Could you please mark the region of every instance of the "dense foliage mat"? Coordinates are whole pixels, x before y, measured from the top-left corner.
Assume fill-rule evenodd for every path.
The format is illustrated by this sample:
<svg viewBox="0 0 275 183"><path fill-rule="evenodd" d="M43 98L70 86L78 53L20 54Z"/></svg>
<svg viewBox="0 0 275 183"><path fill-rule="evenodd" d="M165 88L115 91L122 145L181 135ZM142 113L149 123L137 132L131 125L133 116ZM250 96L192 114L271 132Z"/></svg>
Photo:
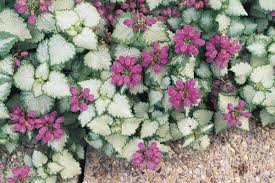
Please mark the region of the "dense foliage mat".
<svg viewBox="0 0 275 183"><path fill-rule="evenodd" d="M162 159L164 153L171 151L166 142L183 139L183 147L190 147L200 151L206 149L211 144L209 135L234 127L248 131L250 118L260 118L263 127L275 122L275 79L274 75L275 57L275 4L273 0L90 0L12 0L5 3L1 1L0 6L0 147L12 153L23 142L36 147L32 154L24 157L25 164L6 171L7 182L54 183L61 179L70 179L82 173L79 160L84 159L85 146L89 144L107 154L126 159L141 169L146 168L154 171Z"/></svg>

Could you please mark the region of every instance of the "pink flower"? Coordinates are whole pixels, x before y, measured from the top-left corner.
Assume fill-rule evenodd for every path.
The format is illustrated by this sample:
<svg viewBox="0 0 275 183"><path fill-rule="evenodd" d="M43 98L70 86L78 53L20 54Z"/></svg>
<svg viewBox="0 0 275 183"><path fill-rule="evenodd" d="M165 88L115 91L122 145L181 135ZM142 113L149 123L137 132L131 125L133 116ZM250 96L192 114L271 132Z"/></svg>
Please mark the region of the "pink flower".
<svg viewBox="0 0 275 183"><path fill-rule="evenodd" d="M25 51L20 52L16 53L14 57L15 61L15 66L19 67L21 64L21 59L23 59L29 56L29 52Z"/></svg>
<svg viewBox="0 0 275 183"><path fill-rule="evenodd" d="M28 8L28 3L27 5L28 1L29 0L17 0L15 4L15 8L16 10L19 14L23 14L27 12Z"/></svg>
<svg viewBox="0 0 275 183"><path fill-rule="evenodd" d="M28 24L32 25L36 23L36 16L34 12L32 12L30 16L28 18Z"/></svg>
<svg viewBox="0 0 275 183"><path fill-rule="evenodd" d="M133 154L132 164L137 167L141 169L143 169L147 167L150 170L155 170L161 161L163 157L162 153L159 150L157 146L156 142L152 142L149 148L145 147L144 143L139 143L138 146L139 150Z"/></svg>
<svg viewBox="0 0 275 183"><path fill-rule="evenodd" d="M275 16L275 12L274 10L271 14L271 16Z"/></svg>
<svg viewBox="0 0 275 183"><path fill-rule="evenodd" d="M215 80L212 82L211 89L210 100L213 105L214 109L217 110L218 110L218 101L217 96L218 96L220 92L225 92L223 93L231 94L235 92L236 90L235 86L232 84L231 79L230 77L226 75L219 80Z"/></svg>
<svg viewBox="0 0 275 183"><path fill-rule="evenodd" d="M36 116L36 112L31 111L26 114L23 110L21 106L17 105L15 107L14 106L10 115L11 122L13 123L13 127L14 131L22 133L24 133L27 131L31 131L34 129L34 125L35 125L37 121Z"/></svg>
<svg viewBox="0 0 275 183"><path fill-rule="evenodd" d="M165 23L166 23L167 19L171 17L180 17L181 15L177 8L173 7L169 7L167 8L163 8L160 13L160 16L158 16L158 19Z"/></svg>
<svg viewBox="0 0 275 183"><path fill-rule="evenodd" d="M208 0L186 0L185 3L188 8L194 7L194 8L198 9L202 9L207 6L208 6Z"/></svg>
<svg viewBox="0 0 275 183"><path fill-rule="evenodd" d="M156 20L152 18L146 18L142 13L139 13L135 14L135 15L134 19L125 19L123 22L123 24L129 27L132 27L136 33L137 32L141 31L143 32L148 28L146 27L151 26L156 23Z"/></svg>
<svg viewBox="0 0 275 183"><path fill-rule="evenodd" d="M47 143L56 139L60 139L64 134L64 130L62 128L62 124L64 121L64 117L61 117L63 116L57 118L56 112L52 112L48 114L40 118L39 119L37 124L36 122L36 128L39 129L38 133L36 136L36 140L42 140L43 143Z"/></svg>
<svg viewBox="0 0 275 183"><path fill-rule="evenodd" d="M201 97L201 95L199 91L195 86L196 82L195 80L187 80L184 85L183 81L182 83L182 80L177 80L176 85L177 86L169 86L168 90L169 100L170 102L176 109L181 110L183 105L185 107L191 107L189 106L195 105L200 101Z"/></svg>
<svg viewBox="0 0 275 183"><path fill-rule="evenodd" d="M207 57L207 61L211 64L214 60L215 62L215 63L218 67L223 68L227 67L229 62L232 58L234 56L241 50L241 47L238 41L234 41L229 39L227 36L223 35L216 35L212 37L211 37L207 43L206 44L206 51L205 56Z"/></svg>
<svg viewBox="0 0 275 183"><path fill-rule="evenodd" d="M16 180L13 178L8 178L6 183L16 183Z"/></svg>
<svg viewBox="0 0 275 183"><path fill-rule="evenodd" d="M224 77L220 80L214 80L212 83L211 90L211 94L214 96L218 96L218 93L221 91L228 93L232 93L235 92L235 87L230 80L231 79L227 76Z"/></svg>
<svg viewBox="0 0 275 183"><path fill-rule="evenodd" d="M132 88L136 86L140 83L141 79L142 66L139 64L137 64L137 58L135 57L126 56L126 57L121 56L120 58L113 63L112 68L112 82L115 86L116 85L120 86L125 84Z"/></svg>
<svg viewBox="0 0 275 183"><path fill-rule="evenodd" d="M223 114L224 120L227 120L229 126L233 126L235 125L242 126L241 120L240 119L241 117L248 118L249 118L250 114L249 112L244 111L245 106L245 102L242 100L240 100L237 106L235 106L231 103L229 103L227 107L228 111L228 112Z"/></svg>
<svg viewBox="0 0 275 183"><path fill-rule="evenodd" d="M13 176L17 178L22 179L26 178L29 174L30 170L30 167L26 165L24 166L20 168L21 167L16 167L12 169Z"/></svg>
<svg viewBox="0 0 275 183"><path fill-rule="evenodd" d="M125 2L120 5L121 9L126 12L139 12L145 14L149 12L148 6L146 6L145 1L146 0L126 0Z"/></svg>
<svg viewBox="0 0 275 183"><path fill-rule="evenodd" d="M28 51L22 51L20 54L20 56L26 58L24 57L28 57L29 54Z"/></svg>
<svg viewBox="0 0 275 183"><path fill-rule="evenodd" d="M80 95L78 92L76 88L75 87L71 87L70 90L72 97L70 99L70 108L72 112L77 112L78 110L82 111L86 111L88 109L88 105L94 101L94 97L91 93L90 95L90 89L88 88L83 89L82 93Z"/></svg>
<svg viewBox="0 0 275 183"><path fill-rule="evenodd" d="M168 53L169 47L167 46L165 46L161 48L159 48L159 46L158 42L154 42L153 45L152 52L147 51L143 51L142 54L142 66L147 67L148 67L149 64L151 64L153 69L155 73L159 73L161 68L161 65L163 65L167 64L168 60Z"/></svg>
<svg viewBox="0 0 275 183"><path fill-rule="evenodd" d="M21 64L21 61L19 59L15 58L15 64L18 68Z"/></svg>
<svg viewBox="0 0 275 183"><path fill-rule="evenodd" d="M205 42L204 40L200 38L201 34L200 32L199 32L191 26L190 25L186 25L182 28L184 29L178 30L177 29L176 34L173 39L174 39L175 45L175 52L179 54L181 53L190 55L197 56L199 52L198 48L201 46L202 46L206 43Z"/></svg>
<svg viewBox="0 0 275 183"><path fill-rule="evenodd" d="M181 15L178 10L178 9L174 7L170 8L171 7L168 7L161 10L161 15L168 18L171 17L179 17Z"/></svg>
<svg viewBox="0 0 275 183"><path fill-rule="evenodd" d="M13 176L7 179L7 183L16 183L17 181L21 181L19 182L26 180L29 176L30 171L30 167L26 165L22 166L24 167L19 167L17 166L12 169L12 172Z"/></svg>
<svg viewBox="0 0 275 183"><path fill-rule="evenodd" d="M49 12L49 7L50 7L52 3L51 0L40 0L40 11L43 13Z"/></svg>
<svg viewBox="0 0 275 183"><path fill-rule="evenodd" d="M27 22L28 22L28 24L32 25L36 23L37 15L37 14L42 13L50 12L49 11L49 7L51 6L52 2L51 0L37 0L33 1L23 0L16 0L15 7L16 11L20 14L24 14L27 13L29 14Z"/></svg>
<svg viewBox="0 0 275 183"><path fill-rule="evenodd" d="M139 12L145 14L149 13L149 9L145 2L145 0L126 0L125 2L121 3L116 3L104 2L100 0L95 0L94 3L95 6L101 17L106 20L111 24L115 24L117 19L117 17L126 12L132 12L134 13ZM78 2L84 0L76 0L78 4Z"/></svg>

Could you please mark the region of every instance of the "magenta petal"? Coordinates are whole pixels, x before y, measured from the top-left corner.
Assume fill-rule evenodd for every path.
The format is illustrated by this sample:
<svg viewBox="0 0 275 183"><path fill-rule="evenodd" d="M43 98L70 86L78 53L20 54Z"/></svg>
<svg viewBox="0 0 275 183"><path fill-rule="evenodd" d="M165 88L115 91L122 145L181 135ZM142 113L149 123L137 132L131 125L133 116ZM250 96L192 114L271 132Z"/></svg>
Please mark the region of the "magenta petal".
<svg viewBox="0 0 275 183"><path fill-rule="evenodd" d="M20 55L23 57L26 57L30 54L26 51L23 51L23 53L22 51Z"/></svg>
<svg viewBox="0 0 275 183"><path fill-rule="evenodd" d="M194 43L200 46L203 46L205 43L205 41L201 39L196 39Z"/></svg>
<svg viewBox="0 0 275 183"><path fill-rule="evenodd" d="M55 138L55 139L59 139L64 135L64 131L61 129L57 129L57 130L53 132L53 134Z"/></svg>
<svg viewBox="0 0 275 183"><path fill-rule="evenodd" d="M184 106L186 107L190 107L191 105L191 103L190 98L189 100L188 98L184 100Z"/></svg>
<svg viewBox="0 0 275 183"><path fill-rule="evenodd" d="M16 183L16 180L13 178L8 178L7 181L7 183Z"/></svg>
<svg viewBox="0 0 275 183"><path fill-rule="evenodd" d="M19 59L15 58L15 64L18 68L21 64L21 61Z"/></svg>
<svg viewBox="0 0 275 183"><path fill-rule="evenodd" d="M132 27L134 24L134 20L130 19L125 19L123 22L123 24L129 27Z"/></svg>
<svg viewBox="0 0 275 183"><path fill-rule="evenodd" d="M156 20L152 18L147 18L145 21L146 25L151 26L156 23Z"/></svg>
<svg viewBox="0 0 275 183"><path fill-rule="evenodd" d="M159 64L155 64L154 66L153 64L153 69L155 73L160 73L161 69L160 65Z"/></svg>
<svg viewBox="0 0 275 183"><path fill-rule="evenodd" d="M44 135L47 131L47 128L45 127L43 127L39 129L39 133L40 135Z"/></svg>
<svg viewBox="0 0 275 183"><path fill-rule="evenodd" d="M228 122L229 127L235 126L234 125L234 120L233 119L229 119Z"/></svg>
<svg viewBox="0 0 275 183"><path fill-rule="evenodd" d="M28 19L28 24L31 24L32 25L36 23L36 16L34 15L30 15Z"/></svg>
<svg viewBox="0 0 275 183"><path fill-rule="evenodd" d="M91 102L95 101L94 100L94 96L93 95L89 95L86 97L86 101L87 100Z"/></svg>
<svg viewBox="0 0 275 183"><path fill-rule="evenodd" d="M145 150L145 146L144 143L139 143L138 145L139 149L143 150L144 148Z"/></svg>
<svg viewBox="0 0 275 183"><path fill-rule="evenodd" d="M148 169L152 171L154 171L156 168L156 164L153 162L148 162L147 165Z"/></svg>
<svg viewBox="0 0 275 183"><path fill-rule="evenodd" d="M48 122L50 123L54 123L54 122L56 118L56 112L51 112L48 117Z"/></svg>
<svg viewBox="0 0 275 183"><path fill-rule="evenodd" d="M47 132L44 137L43 139L44 143L46 143L53 140L54 139L54 135L50 132Z"/></svg>
<svg viewBox="0 0 275 183"><path fill-rule="evenodd" d="M27 7L26 6L22 6L20 7L16 7L16 9L19 14L23 14L27 12Z"/></svg>
<svg viewBox="0 0 275 183"><path fill-rule="evenodd" d="M239 110L243 109L245 106L245 101L241 100L240 100L238 104L238 108L237 106L238 110Z"/></svg>
<svg viewBox="0 0 275 183"><path fill-rule="evenodd" d="M227 106L228 110L231 112L235 111L234 105L231 103L230 102Z"/></svg>
<svg viewBox="0 0 275 183"><path fill-rule="evenodd" d="M82 95L85 97L89 96L90 90L89 88L85 88L82 92Z"/></svg>
<svg viewBox="0 0 275 183"><path fill-rule="evenodd" d="M64 122L64 118L65 117L62 116L58 117L55 121L55 123L59 123L60 124Z"/></svg>
<svg viewBox="0 0 275 183"><path fill-rule="evenodd" d="M225 113L223 116L224 120L229 120L230 116L228 113Z"/></svg>
<svg viewBox="0 0 275 183"><path fill-rule="evenodd" d="M38 134L36 136L36 140L41 140L43 136L44 135Z"/></svg>
<svg viewBox="0 0 275 183"><path fill-rule="evenodd" d="M72 112L77 112L78 110L78 104L74 103L76 104L71 104L70 109Z"/></svg>
<svg viewBox="0 0 275 183"><path fill-rule="evenodd" d="M35 111L30 111L32 112L28 112L27 115L29 118L35 118L37 114Z"/></svg>
<svg viewBox="0 0 275 183"><path fill-rule="evenodd" d="M12 169L12 174L16 177L20 177L21 169L22 168L16 167Z"/></svg>
<svg viewBox="0 0 275 183"><path fill-rule="evenodd" d="M244 118L249 118L250 117L250 113L248 112L241 112L241 116L246 117Z"/></svg>
<svg viewBox="0 0 275 183"><path fill-rule="evenodd" d="M243 125L242 124L240 120L237 120L236 123L239 127Z"/></svg>
<svg viewBox="0 0 275 183"><path fill-rule="evenodd" d="M76 96L72 96L70 99L70 103L73 104L78 103L78 97Z"/></svg>
<svg viewBox="0 0 275 183"><path fill-rule="evenodd" d="M81 102L79 106L82 112L83 111L87 111L88 107L86 103L82 102Z"/></svg>
<svg viewBox="0 0 275 183"><path fill-rule="evenodd" d="M158 42L154 42L152 48L153 48L153 52L156 53L158 52L159 48L159 43Z"/></svg>
<svg viewBox="0 0 275 183"><path fill-rule="evenodd" d="M30 171L30 167L26 165L21 168L21 173L20 173L22 178L23 178L27 177Z"/></svg>
<svg viewBox="0 0 275 183"><path fill-rule="evenodd" d="M77 96L78 94L76 87L70 87L70 91L73 96Z"/></svg>
<svg viewBox="0 0 275 183"><path fill-rule="evenodd" d="M188 48L186 44L182 44L179 48L182 53L184 53Z"/></svg>

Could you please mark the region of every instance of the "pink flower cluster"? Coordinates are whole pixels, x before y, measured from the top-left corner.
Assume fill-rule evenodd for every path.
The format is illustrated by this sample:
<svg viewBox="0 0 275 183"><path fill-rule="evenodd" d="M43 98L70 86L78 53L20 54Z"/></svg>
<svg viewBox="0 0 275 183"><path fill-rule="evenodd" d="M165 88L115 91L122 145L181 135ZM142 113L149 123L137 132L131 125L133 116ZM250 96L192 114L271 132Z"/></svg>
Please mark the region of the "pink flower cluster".
<svg viewBox="0 0 275 183"><path fill-rule="evenodd" d="M22 133L26 133L27 131L31 131L34 129L34 125L35 125L37 120L36 117L36 112L31 112L25 113L22 108L21 106L17 105L14 107L13 107L10 115L11 123L12 121L14 131Z"/></svg>
<svg viewBox="0 0 275 183"><path fill-rule="evenodd" d="M40 11L42 13L48 12L52 2L50 1L52 0L41 0L37 1L21 0L16 0L15 7L16 11L20 14L26 14L26 12L29 16L28 19L28 23L31 24L35 24L36 22L36 13Z"/></svg>
<svg viewBox="0 0 275 183"><path fill-rule="evenodd" d="M147 51L143 51L141 55L142 55L142 66L147 67L151 64L152 67L154 72L156 73L160 73L161 67L161 65L164 65L168 63L168 55L169 47L167 46L165 46L161 48L160 47L158 42L154 42L152 48L152 52Z"/></svg>
<svg viewBox="0 0 275 183"><path fill-rule="evenodd" d="M47 114L40 118L39 119L35 126L38 130L38 134L36 136L36 140L42 140L43 143L47 143L56 139L60 139L64 134L64 130L62 128L62 123L64 122L64 118L63 116L59 117L58 118L56 112L52 112L48 114Z"/></svg>
<svg viewBox="0 0 275 183"><path fill-rule="evenodd" d="M176 7L166 7L168 8L163 8L160 13L160 16L158 16L158 19L165 23L166 22L168 18L173 17L180 17L181 15L179 11Z"/></svg>
<svg viewBox="0 0 275 183"><path fill-rule="evenodd" d="M141 79L142 66L141 65L137 63L137 59L138 58L129 56L123 57L125 56L120 56L119 59L114 62L112 66L112 83L119 86L126 84L127 85L131 88L135 87L136 86L140 83Z"/></svg>
<svg viewBox="0 0 275 183"><path fill-rule="evenodd" d="M156 20L153 18L148 18L141 13L137 13L137 15L136 13L134 19L125 19L123 22L123 24L129 27L132 27L136 33L137 32L142 31L142 32L146 31L147 27L150 26L151 26L156 23Z"/></svg>
<svg viewBox="0 0 275 183"><path fill-rule="evenodd" d="M149 11L149 9L146 5L145 0L126 0L125 2L121 4L121 9L125 12L139 12L145 14L147 14Z"/></svg>
<svg viewBox="0 0 275 183"><path fill-rule="evenodd" d="M139 143L138 146L139 150L133 154L132 164L137 167L141 169L143 169L147 167L150 170L155 170L161 161L163 157L162 153L159 150L157 146L156 142L152 142L149 148L145 147L144 143Z"/></svg>
<svg viewBox="0 0 275 183"><path fill-rule="evenodd" d="M95 0L95 6L97 10L101 17L109 22L109 23L114 24L116 23L116 19L117 19L116 15L120 15L118 11L115 16L115 12L114 14L113 9L114 5L109 3L105 3L105 4L99 0ZM122 13L124 12L121 9Z"/></svg>
<svg viewBox="0 0 275 183"><path fill-rule="evenodd" d="M94 97L91 93L90 95L90 89L88 88L84 88L80 95L75 87L71 87L70 90L70 91L72 95L70 99L70 108L72 112L77 112L78 110L82 111L86 111L88 109L88 105L92 103L94 101Z"/></svg>
<svg viewBox="0 0 275 183"><path fill-rule="evenodd" d="M208 6L208 0L185 0L185 5L189 8L193 7L197 9L202 9Z"/></svg>
<svg viewBox="0 0 275 183"><path fill-rule="evenodd" d="M275 16L275 12L274 10L271 14L271 16Z"/></svg>
<svg viewBox="0 0 275 183"><path fill-rule="evenodd" d="M95 6L97 9L101 17L109 22L109 23L114 24L116 23L117 17L118 16L119 16L125 12L139 12L145 14L149 12L149 9L148 9L144 0L126 0L125 2L121 3L104 3L103 5L103 2L99 0L95 0ZM118 10L114 10L114 6L115 7L118 6Z"/></svg>
<svg viewBox="0 0 275 183"><path fill-rule="evenodd" d="M52 112L43 116L39 118L36 118L36 112L29 112L26 114L23 110L21 106L17 105L15 107L14 106L10 115L11 123L12 121L14 131L22 133L36 129L38 129L38 133L36 136L36 140L42 140L43 143L46 143L55 139L57 139L61 138L64 134L64 130L63 130L61 125L64 121L64 117L58 117L57 119L56 112Z"/></svg>
<svg viewBox="0 0 275 183"><path fill-rule="evenodd" d="M39 4L40 8L40 11L43 13L45 13L49 11L49 7L50 7L52 3L51 0L40 0L40 6Z"/></svg>
<svg viewBox="0 0 275 183"><path fill-rule="evenodd" d="M178 80L177 79L175 87L174 85L169 86L168 90L169 100L173 107L174 107L179 110L181 110L183 106L185 107L189 107L193 105L193 106L197 104L201 99L201 95L198 89L195 85L197 81L193 80L187 80L184 84L182 80Z"/></svg>
<svg viewBox="0 0 275 183"><path fill-rule="evenodd" d="M230 60L241 50L241 46L239 42L238 41L229 39L230 38L225 35L213 35L206 44L206 51L205 56L207 57L207 61L210 63L212 63L214 61L216 65L220 68L225 68L227 67Z"/></svg>
<svg viewBox="0 0 275 183"><path fill-rule="evenodd" d="M179 11L176 7L170 7L172 8L168 7L167 8L163 8L161 11L161 15L168 18L171 17L179 17L181 15Z"/></svg>
<svg viewBox="0 0 275 183"><path fill-rule="evenodd" d="M249 112L245 111L244 110L245 106L245 102L242 100L241 99L236 107L231 103L228 104L227 109L228 109L228 113L225 113L223 114L224 120L227 120L229 126L233 126L235 125L242 126L242 124L240 120L241 117L248 118L249 118L250 114Z"/></svg>
<svg viewBox="0 0 275 183"><path fill-rule="evenodd" d="M191 26L190 25L186 25L182 28L184 29L178 30L176 31L176 35L174 36L175 48L175 52L179 54L181 53L184 54L190 55L197 56L199 52L198 48L201 46L202 46L206 43L205 42L204 40L200 38L201 34L201 33Z"/></svg>
<svg viewBox="0 0 275 183"><path fill-rule="evenodd" d="M21 64L21 59L23 59L29 56L29 53L27 51L23 51L18 53L14 56L15 60L15 64L18 68Z"/></svg>
<svg viewBox="0 0 275 183"><path fill-rule="evenodd" d="M7 183L14 183L21 182L28 179L30 172L30 167L26 165L22 166L24 167L19 167L17 166L12 169L12 172L13 176L7 179Z"/></svg>
<svg viewBox="0 0 275 183"><path fill-rule="evenodd" d="M214 109L218 110L218 101L217 96L218 96L220 92L224 92L230 94L234 93L236 90L235 86L232 83L229 77L230 76L225 76L220 80L214 80L212 83L211 87L211 91L210 100L213 105Z"/></svg>
<svg viewBox="0 0 275 183"><path fill-rule="evenodd" d="M214 96L218 96L218 95L220 91L220 90L225 92L228 93L233 93L235 91L235 87L231 82L229 77L227 76L228 77L224 77L223 80L214 80L212 83L211 90L211 94Z"/></svg>

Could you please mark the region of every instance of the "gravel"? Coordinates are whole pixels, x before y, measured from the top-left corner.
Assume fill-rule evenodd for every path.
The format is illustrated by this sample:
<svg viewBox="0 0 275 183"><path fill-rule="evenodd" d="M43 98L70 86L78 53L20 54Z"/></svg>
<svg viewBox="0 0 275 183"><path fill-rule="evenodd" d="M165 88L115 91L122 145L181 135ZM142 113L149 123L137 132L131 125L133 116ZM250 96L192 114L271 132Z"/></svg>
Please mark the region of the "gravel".
<svg viewBox="0 0 275 183"><path fill-rule="evenodd" d="M16 151L11 154L8 153L8 152L1 150L0 151L0 183L5 183L5 173L6 171L11 169L16 166L20 166L24 165L24 158L25 154L29 154L28 155L32 154L34 147L29 147L22 145L23 146L19 146Z"/></svg>
<svg viewBox="0 0 275 183"><path fill-rule="evenodd" d="M156 172L141 171L134 168L126 161L116 159L115 157L108 157L101 153L91 148L88 149L86 163L84 183L258 183L275 183L275 129L267 129L260 127L255 128L249 132L244 132L236 129L232 129L215 137L212 141L211 145L207 151L198 152L190 149L182 148L180 143L175 143L171 145L174 152L166 156L164 160Z"/></svg>
<svg viewBox="0 0 275 183"><path fill-rule="evenodd" d="M24 164L24 157L26 154L30 156L32 156L33 150L40 150L42 153L43 151L40 147L30 146L25 145L27 144L23 144L17 148L16 151L11 154L8 153L8 152L1 150L0 151L0 183L6 183L5 178L5 171L10 170L14 167L17 166L23 166ZM57 182L59 183L78 183L78 177L75 178L70 180L60 181Z"/></svg>
<svg viewBox="0 0 275 183"><path fill-rule="evenodd" d="M172 153L166 155L164 160L157 171L153 172L137 170L126 161L112 157L108 157L96 150L88 147L86 162L84 183L259 183L275 183L275 129L269 129L258 127L248 132L244 132L236 129L232 129L213 138L211 145L208 150L199 152L191 149L182 148L181 143L171 143ZM10 155L6 152L0 150L0 183L4 183L4 170L12 168L17 165L23 165L23 158L26 153L30 155L34 148L24 146L20 146L15 153ZM77 182L77 179L71 182ZM69 183L67 180L63 183Z"/></svg>

